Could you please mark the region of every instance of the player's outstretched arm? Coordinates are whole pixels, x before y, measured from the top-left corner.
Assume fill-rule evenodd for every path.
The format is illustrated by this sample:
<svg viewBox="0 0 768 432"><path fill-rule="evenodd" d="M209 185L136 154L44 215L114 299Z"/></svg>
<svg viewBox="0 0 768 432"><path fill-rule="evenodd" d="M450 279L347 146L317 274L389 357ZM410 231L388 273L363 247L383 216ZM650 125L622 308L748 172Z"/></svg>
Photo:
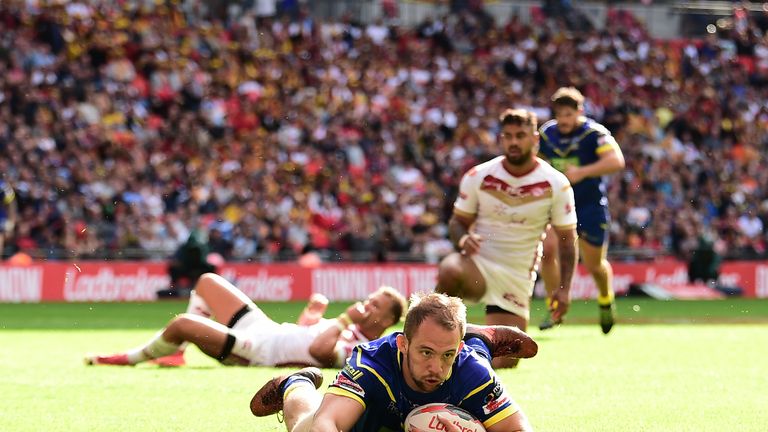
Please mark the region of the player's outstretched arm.
<svg viewBox="0 0 768 432"><path fill-rule="evenodd" d="M329 301L327 297L320 293L313 293L310 298L307 305L306 305L296 323L303 326L309 326L315 324L320 321L327 308Z"/></svg>
<svg viewBox="0 0 768 432"><path fill-rule="evenodd" d="M345 313L336 318L337 324L328 328L315 337L309 348L309 353L324 367L332 367L337 365L339 355L336 347L343 330L351 323Z"/></svg>
<svg viewBox="0 0 768 432"><path fill-rule="evenodd" d="M328 393L323 398L322 402L315 415L310 432L331 432L350 431L362 415L364 411L364 407L360 402L348 397Z"/></svg>
<svg viewBox="0 0 768 432"><path fill-rule="evenodd" d="M360 323L367 315L360 301L348 306L347 310L336 318L336 325L330 327L318 335L313 341L309 348L309 352L323 367L331 367L340 366L339 362L343 360L349 354L344 348L344 343L340 339L344 330L352 323Z"/></svg>
<svg viewBox="0 0 768 432"><path fill-rule="evenodd" d="M533 429L528 420L527 417L522 410L518 410L517 412L501 421L487 428L487 432L532 432Z"/></svg>

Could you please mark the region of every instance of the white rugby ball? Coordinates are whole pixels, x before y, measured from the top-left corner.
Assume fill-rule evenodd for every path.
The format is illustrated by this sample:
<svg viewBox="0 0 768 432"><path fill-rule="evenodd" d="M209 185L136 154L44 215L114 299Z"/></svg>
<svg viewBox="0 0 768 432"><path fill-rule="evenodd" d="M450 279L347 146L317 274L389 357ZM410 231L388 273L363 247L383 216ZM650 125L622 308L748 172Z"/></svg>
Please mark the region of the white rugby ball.
<svg viewBox="0 0 768 432"><path fill-rule="evenodd" d="M404 423L405 431L410 432L444 431L445 427L438 421L438 414L442 418L448 420L459 427L462 432L485 432L486 430L480 421L465 410L453 405L442 403L432 403L417 407L410 412L407 416Z"/></svg>

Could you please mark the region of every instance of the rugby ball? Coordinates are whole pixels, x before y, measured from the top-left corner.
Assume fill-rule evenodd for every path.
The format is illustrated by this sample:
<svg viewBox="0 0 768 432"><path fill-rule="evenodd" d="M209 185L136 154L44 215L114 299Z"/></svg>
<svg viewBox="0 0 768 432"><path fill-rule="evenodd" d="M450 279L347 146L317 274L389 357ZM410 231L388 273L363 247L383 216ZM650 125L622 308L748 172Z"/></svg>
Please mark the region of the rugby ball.
<svg viewBox="0 0 768 432"><path fill-rule="evenodd" d="M438 414L441 418L446 419L459 428L463 432L485 432L486 430L480 421L475 418L468 412L456 406L443 403L432 403L417 407L410 412L407 416L404 423L404 428L406 432L415 432L444 431L445 427L438 421Z"/></svg>

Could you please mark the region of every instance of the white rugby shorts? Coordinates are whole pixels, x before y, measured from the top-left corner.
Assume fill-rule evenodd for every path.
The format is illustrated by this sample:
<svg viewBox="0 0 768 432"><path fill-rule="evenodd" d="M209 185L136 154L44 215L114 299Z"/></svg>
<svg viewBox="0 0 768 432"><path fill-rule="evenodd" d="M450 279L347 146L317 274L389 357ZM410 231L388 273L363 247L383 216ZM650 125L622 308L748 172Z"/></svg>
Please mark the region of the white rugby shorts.
<svg viewBox="0 0 768 432"><path fill-rule="evenodd" d="M486 292L480 301L485 304L497 306L504 310L529 320L530 316L530 300L536 280L531 280L529 272L514 271L508 267L474 253L471 258L478 268L485 280L486 286Z"/></svg>

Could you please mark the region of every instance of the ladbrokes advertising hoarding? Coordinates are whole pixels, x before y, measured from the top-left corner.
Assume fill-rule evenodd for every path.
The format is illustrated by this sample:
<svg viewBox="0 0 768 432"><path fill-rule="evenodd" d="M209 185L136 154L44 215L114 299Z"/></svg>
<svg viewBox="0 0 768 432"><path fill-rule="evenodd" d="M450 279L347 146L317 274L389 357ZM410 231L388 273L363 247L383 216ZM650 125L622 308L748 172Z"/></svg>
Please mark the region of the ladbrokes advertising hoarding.
<svg viewBox="0 0 768 432"><path fill-rule="evenodd" d="M321 292L332 300L350 300L363 298L382 284L390 285L405 293L433 290L436 278L436 266L424 264L335 264L309 268L294 264L230 264L222 267L219 273L234 283L250 297L257 301L273 301L306 300L312 292ZM0 265L0 302L83 301L153 301L157 290L167 288L169 283L166 264L162 262L111 262L96 261L71 263L60 262L35 264L27 266ZM618 294L626 293L632 283L653 283L663 286L687 284L686 263L671 260L655 263L613 263L615 288ZM725 285L742 287L746 297L768 297L768 262L728 262L721 267L721 282ZM581 267L574 279L572 293L574 299L595 298L596 289L590 276Z"/></svg>

